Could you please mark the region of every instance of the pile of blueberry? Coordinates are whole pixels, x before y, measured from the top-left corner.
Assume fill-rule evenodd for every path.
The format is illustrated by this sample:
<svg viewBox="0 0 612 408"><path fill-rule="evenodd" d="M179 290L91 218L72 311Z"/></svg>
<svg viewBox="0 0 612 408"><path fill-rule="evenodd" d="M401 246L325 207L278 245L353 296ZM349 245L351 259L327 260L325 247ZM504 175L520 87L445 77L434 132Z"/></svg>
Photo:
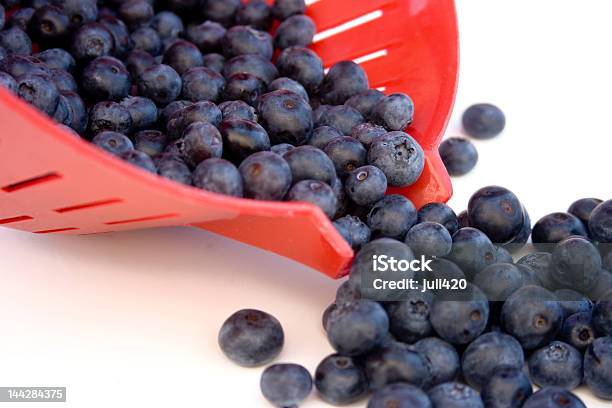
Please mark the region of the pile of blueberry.
<svg viewBox="0 0 612 408"><path fill-rule="evenodd" d="M539 220L532 229L528 213L516 196L504 187L490 186L477 191L471 198L465 215L459 217L445 204L432 202L408 217L398 209L392 216L395 222L375 231L377 238L364 244L356 256L348 279L339 287L335 300L323 313L323 326L330 344L336 352L321 361L312 377L304 367L294 364L273 364L262 373L261 386L262 394L276 407L295 407L308 397L314 387L321 399L333 405L345 405L369 396L368 408L521 408L583 408L587 406L571 391L584 384L600 399L612 401L612 230L612 202L589 198L575 201L566 212L548 215ZM284 342L284 333L279 321L267 313L255 310L242 310L233 315L224 323L219 336L220 347L230 359L241 365L252 367L271 363L280 352ZM457 293L441 288L427 291L407 290L400 300L393 300L393 290L385 294L390 301L375 301L368 297L368 285L363 279L372 268L372 255L385 255L410 260L422 254L433 258L428 278L467 279L467 289ZM352 226L353 241L365 242L362 230ZM405 277L424 278L416 272ZM534 246L524 247L530 236ZM386 199L393 202L399 198L391 196ZM533 385L542 388L534 394Z"/></svg>
<svg viewBox="0 0 612 408"><path fill-rule="evenodd" d="M350 213L366 215L375 204L384 209L387 202L380 202L388 186L408 187L418 179L424 168L423 150L404 130L413 120L414 102L405 94L388 95L369 88L368 77L360 66L347 60L336 63L326 74L321 58L307 47L314 39L315 25L305 12L304 0L276 0L272 6L261 0L113 0L1 0L0 35L0 83L62 125L106 151L148 171L170 179L216 193L259 200L307 201L320 207L326 215L335 220ZM341 219L342 231L355 236L355 248L369 239L368 227L356 218ZM415 212L410 203L396 198L392 206L407 212ZM377 229L385 216L381 212L369 227Z"/></svg>

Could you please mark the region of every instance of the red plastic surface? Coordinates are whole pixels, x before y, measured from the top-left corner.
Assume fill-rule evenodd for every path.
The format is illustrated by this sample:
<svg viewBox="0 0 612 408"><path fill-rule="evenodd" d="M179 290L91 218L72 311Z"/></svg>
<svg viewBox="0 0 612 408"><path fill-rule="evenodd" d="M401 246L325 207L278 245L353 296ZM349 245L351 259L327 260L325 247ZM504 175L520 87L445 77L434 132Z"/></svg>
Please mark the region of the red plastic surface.
<svg viewBox="0 0 612 408"><path fill-rule="evenodd" d="M320 210L310 204L254 201L230 198L179 185L143 171L112 157L61 129L45 116L4 90L0 88L0 225L41 234L88 234L142 228L178 225L192 225L241 241L298 261L335 278L345 274L353 256L351 249ZM386 55L361 63L368 73L372 87L385 87L385 93L406 92L415 102L415 122L406 130L417 139L426 152L426 168L420 180L409 188L392 190L408 197L419 207L429 202L448 200L452 193L450 181L437 151L451 112L456 90L458 66L458 39L455 10L453 0L320 0L309 6L308 13L316 22L320 33L366 15L376 19L317 42L313 46L328 67L339 60L354 59L386 50Z"/></svg>

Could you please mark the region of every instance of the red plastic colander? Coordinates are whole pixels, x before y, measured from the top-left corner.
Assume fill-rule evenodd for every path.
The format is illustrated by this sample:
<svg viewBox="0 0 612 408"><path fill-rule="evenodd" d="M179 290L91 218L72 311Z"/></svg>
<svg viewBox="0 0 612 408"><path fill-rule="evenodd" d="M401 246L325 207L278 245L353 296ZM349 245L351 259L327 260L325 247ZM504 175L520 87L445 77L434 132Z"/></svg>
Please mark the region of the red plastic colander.
<svg viewBox="0 0 612 408"><path fill-rule="evenodd" d="M122 162L58 127L47 116L0 88L0 225L39 234L91 234L154 227L187 225L205 229L292 259L336 278L345 275L354 253L320 209L310 204L259 201L231 198L176 184ZM390 190L410 198L419 207L429 202L445 202L450 198L452 190L449 178L438 154L438 147L450 115L456 91L458 68L458 38L455 8L452 0L320 0L308 6L308 14L315 20L319 33L313 48L328 67L341 60L351 59L360 63L368 73L371 87L384 89L384 93L405 92L415 101L415 121L407 130L422 146L426 154L425 170L419 181L408 188Z"/></svg>

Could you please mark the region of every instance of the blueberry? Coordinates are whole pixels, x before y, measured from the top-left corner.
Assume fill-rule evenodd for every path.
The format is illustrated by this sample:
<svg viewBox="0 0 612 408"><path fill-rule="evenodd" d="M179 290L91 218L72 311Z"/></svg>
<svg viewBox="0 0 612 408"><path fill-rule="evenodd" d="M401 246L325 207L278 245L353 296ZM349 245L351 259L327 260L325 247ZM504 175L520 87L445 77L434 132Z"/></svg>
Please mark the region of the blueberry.
<svg viewBox="0 0 612 408"><path fill-rule="evenodd" d="M477 391L466 385L456 382L446 382L431 389L428 394L430 398L434 408L485 408L482 400Z"/></svg>
<svg viewBox="0 0 612 408"><path fill-rule="evenodd" d="M157 65L155 58L144 50L135 49L126 57L125 62L126 67L130 73L131 77L134 81L138 79L142 73L148 68Z"/></svg>
<svg viewBox="0 0 612 408"><path fill-rule="evenodd" d="M436 337L429 337L417 341L414 345L415 349L423 355L428 362L431 375L430 386L435 386L447 382L454 381L459 375L461 368L461 364L459 356L455 348L450 344Z"/></svg>
<svg viewBox="0 0 612 408"><path fill-rule="evenodd" d="M264 312L250 309L244 309L233 314L223 323L218 336L219 345L226 356L238 364L249 367L262 365L274 359L281 351L284 341L284 334L280 322L274 317Z"/></svg>
<svg viewBox="0 0 612 408"><path fill-rule="evenodd" d="M33 16L36 10L31 7L24 7L14 11L14 12L7 21L6 28L13 28L13 27L21 29L23 31L27 31L29 23Z"/></svg>
<svg viewBox="0 0 612 408"><path fill-rule="evenodd" d="M356 281L348 279L344 283L338 287L336 292L335 303L337 306L346 304L354 302L362 298L360 286Z"/></svg>
<svg viewBox="0 0 612 408"><path fill-rule="evenodd" d="M294 15L288 18L280 24L276 31L274 39L274 44L276 48L283 49L289 48L295 46L307 46L312 43L316 30L315 23L310 17L300 14L298 15Z"/></svg>
<svg viewBox="0 0 612 408"><path fill-rule="evenodd" d="M521 204L516 195L506 188L495 186L489 186L481 189L474 193L470 199L468 206L468 211L469 221L471 226L480 230L484 233L495 243L504 243L509 241L515 237L521 230L524 220L524 213Z"/></svg>
<svg viewBox="0 0 612 408"><path fill-rule="evenodd" d="M184 26L181 19L176 14L169 11L161 11L155 15L151 22L151 26L158 34L162 40L170 38L174 38L178 37L183 34L184 30Z"/></svg>
<svg viewBox="0 0 612 408"><path fill-rule="evenodd" d="M417 221L417 215L416 210L412 202L403 196L397 195L388 195L373 206L367 217L367 222L372 232L372 235L376 237L385 237L399 239L403 239L408 231Z"/></svg>
<svg viewBox="0 0 612 408"><path fill-rule="evenodd" d="M436 258L430 263L430 267L432 270L427 272L426 278L437 279L452 279L461 280L466 279L466 277L462 270L454 263L444 258ZM434 293L438 292L436 290Z"/></svg>
<svg viewBox="0 0 612 408"><path fill-rule="evenodd" d="M591 214L595 207L603 202L602 200L594 198L583 198L572 203L567 212L575 216L581 220L586 227L588 227L588 223Z"/></svg>
<svg viewBox="0 0 612 408"><path fill-rule="evenodd" d="M373 166L363 166L357 168L348 174L345 184L345 189L348 196L352 201L360 205L367 206L375 204L383 198L387 188L387 181L383 172L379 169ZM325 149L328 153L330 149ZM338 166L335 167L338 171ZM333 155L331 155L333 160Z"/></svg>
<svg viewBox="0 0 612 408"><path fill-rule="evenodd" d="M607 292L612 290L612 273L606 270L602 270L599 275L599 278L592 288L589 289L587 293L590 299L596 300L600 300L605 296Z"/></svg>
<svg viewBox="0 0 612 408"><path fill-rule="evenodd" d="M337 200L331 187L323 182L316 180L303 180L296 183L289 191L286 198L289 201L307 202L318 206L329 218L333 218L337 208Z"/></svg>
<svg viewBox="0 0 612 408"><path fill-rule="evenodd" d="M152 157L162 153L166 146L168 141L166 135L159 131L155 130L143 130L138 132L134 136L134 148L147 154Z"/></svg>
<svg viewBox="0 0 612 408"><path fill-rule="evenodd" d="M323 82L325 75L322 61L318 55L309 49L300 47L293 47L283 50L276 63L280 75L293 79L302 84L307 91L311 94L318 92L319 88Z"/></svg>
<svg viewBox="0 0 612 408"><path fill-rule="evenodd" d="M560 304L563 309L565 318L571 315L582 312L586 312L591 313L594 305L592 301L580 293L570 289L562 289L554 291L554 293L557 298L560 302Z"/></svg>
<svg viewBox="0 0 612 408"><path fill-rule="evenodd" d="M531 378L534 383L540 387L555 386L561 387L570 390L575 388L582 382L583 370L583 365L582 356L579 351L570 345L559 341L554 341L549 345L534 352L529 359L528 363Z"/></svg>
<svg viewBox="0 0 612 408"><path fill-rule="evenodd" d="M11 75L16 79L24 75L36 75L51 76L51 71L42 61L35 57L28 55L21 55L13 54L7 56L0 61L0 66L1 70Z"/></svg>
<svg viewBox="0 0 612 408"><path fill-rule="evenodd" d="M65 97L68 103L69 110L71 111L71 122L69 125L73 130L80 134L84 134L87 126L88 116L85 105L83 101L79 95L73 92L61 92L61 96Z"/></svg>
<svg viewBox="0 0 612 408"><path fill-rule="evenodd" d="M208 191L238 197L243 197L243 182L239 171L232 163L222 159L216 158L213 158L202 161L197 167L193 173L193 185Z"/></svg>
<svg viewBox="0 0 612 408"><path fill-rule="evenodd" d="M452 250L447 258L455 263L469 276L473 276L486 267L496 262L496 254L495 247L484 233L477 229L469 227L459 229L452 237L453 241Z"/></svg>
<svg viewBox="0 0 612 408"><path fill-rule="evenodd" d="M408 343L412 343L432 335L433 331L429 318L431 309L434 301L434 297L432 293L428 291L422 293L416 290L409 290L401 301L388 303L386 307L390 325L390 332L400 341Z"/></svg>
<svg viewBox="0 0 612 408"><path fill-rule="evenodd" d="M35 40L46 45L55 45L62 44L69 33L70 25L70 21L68 15L64 12L62 8L51 5L47 5L37 9L29 22L30 32Z"/></svg>
<svg viewBox="0 0 612 408"><path fill-rule="evenodd" d="M271 60L274 50L272 38L267 32L257 30L249 26L234 26L227 31L222 41L222 50L224 55L228 58L232 58L240 55L251 54L258 55L267 60Z"/></svg>
<svg viewBox="0 0 612 408"><path fill-rule="evenodd" d="M588 226L593 238L597 241L603 243L612 243L612 200L608 200L600 204L592 211Z"/></svg>
<svg viewBox="0 0 612 408"><path fill-rule="evenodd" d="M516 252L523 248L529 239L531 235L532 231L532 226L531 219L528 212L524 206L522 206L523 217L523 221L522 226L518 234L516 235L510 240L502 244L508 251Z"/></svg>
<svg viewBox="0 0 612 408"><path fill-rule="evenodd" d="M134 147L130 139L126 136L120 133L115 132L111 131L104 131L97 134L92 140L93 144L116 156L119 156L125 153L132 151Z"/></svg>
<svg viewBox="0 0 612 408"><path fill-rule="evenodd" d="M406 383L395 383L386 386L375 392L370 399L367 406L369 408L386 408L390 407L403 408L431 408L432 404L427 394L417 387Z"/></svg>
<svg viewBox="0 0 612 408"><path fill-rule="evenodd" d="M60 92L78 92L78 86L73 76L68 72L62 69L51 69L50 72L53 81Z"/></svg>
<svg viewBox="0 0 612 408"><path fill-rule="evenodd" d="M331 344L340 354L348 356L358 356L370 352L382 343L388 333L389 327L389 320L383 308L378 303L368 300L359 300L348 304L340 305L330 313L327 326L327 335Z"/></svg>
<svg viewBox="0 0 612 408"><path fill-rule="evenodd" d="M104 27L108 29L112 36L114 44L114 50L113 55L119 58L123 58L131 51L132 45L128 28L122 20L114 17L103 17L98 20Z"/></svg>
<svg viewBox="0 0 612 408"><path fill-rule="evenodd" d="M192 185L192 174L189 168L179 157L169 154L156 155L155 162L158 169L158 174L163 177L173 181L187 185ZM208 159L211 160L218 160L216 159Z"/></svg>
<svg viewBox="0 0 612 408"><path fill-rule="evenodd" d="M171 116L177 112L185 108L194 104L193 102L189 101L182 100L178 100L170 103L162 109L159 116L159 120L160 124L166 127Z"/></svg>
<svg viewBox="0 0 612 408"><path fill-rule="evenodd" d="M457 217L458 219L458 226L459 228L463 228L470 227L469 219L467 210L463 210L465 211L460 212Z"/></svg>
<svg viewBox="0 0 612 408"><path fill-rule="evenodd" d="M375 107L379 102L385 98L385 95L381 92L372 88L367 90L353 96L346 101L345 104L352 107L356 109L366 118L370 118Z"/></svg>
<svg viewBox="0 0 612 408"><path fill-rule="evenodd" d="M245 73L237 73L228 78L224 94L224 101L239 100L243 101L255 107L260 96L264 91L265 85L259 78L251 74Z"/></svg>
<svg viewBox="0 0 612 408"><path fill-rule="evenodd" d="M127 96L131 86L130 76L128 71L121 61L112 57L99 57L90 62L82 73L82 86L87 95L94 101L112 100L117 101Z"/></svg>
<svg viewBox="0 0 612 408"><path fill-rule="evenodd" d="M350 357L344 356L338 354L334 354L327 357L320 362L316 369L314 378L316 388L320 397L327 402L334 405L343 405L356 401L368 392L368 384L366 376L361 367L355 360Z"/></svg>
<svg viewBox="0 0 612 408"><path fill-rule="evenodd" d="M338 176L342 179L346 178L350 174L357 168L365 165L367 152L361 143L349 136L334 138L327 144L324 150L334 164ZM380 180L385 176L380 170L378 173ZM385 179L385 191L386 189L386 177ZM375 200L370 203L373 204L376 200ZM378 199L382 198L381 194ZM369 166L367 167L371 168L374 166Z"/></svg>
<svg viewBox="0 0 612 408"><path fill-rule="evenodd" d="M206 100L217 103L221 98L223 94L226 82L222 75L208 68L202 67L195 67L186 71L182 76L182 98L195 102Z"/></svg>
<svg viewBox="0 0 612 408"><path fill-rule="evenodd" d="M609 252L607 255L603 256L603 266L605 270L612 270L612 252Z"/></svg>
<svg viewBox="0 0 612 408"><path fill-rule="evenodd" d="M428 384L431 380L431 374L429 370L428 362L422 354L402 343L394 343L390 345L373 351L365 357L364 366L365 371L372 389L378 390L389 384L400 382L404 382L409 383L421 388Z"/></svg>
<svg viewBox="0 0 612 408"><path fill-rule="evenodd" d="M330 126L336 128L344 135L351 135L354 128L363 123L364 120L361 114L355 109L346 105L341 105L328 108L321 116L316 126Z"/></svg>
<svg viewBox="0 0 612 408"><path fill-rule="evenodd" d="M517 261L517 265L519 266L523 265L529 267L538 277L544 287L550 290L554 290L559 285L553 280L551 272L552 255L547 252L536 252L524 256Z"/></svg>
<svg viewBox="0 0 612 408"><path fill-rule="evenodd" d="M489 378L498 371L501 367L511 367L521 371L525 362L523 351L519 342L511 336L501 333L495 332L491 332L482 335L473 341L467 348L463 354L462 359L462 364L463 374L468 384L476 388L480 388L484 386Z"/></svg>
<svg viewBox="0 0 612 408"><path fill-rule="evenodd" d="M239 163L250 155L257 152L270 150L270 141L267 132L258 123L242 119L227 119L222 122L219 128L222 136L225 148L226 156L231 158Z"/></svg>
<svg viewBox="0 0 612 408"><path fill-rule="evenodd" d="M227 80L234 75L240 73L253 75L267 85L271 83L274 79L278 77L278 70L271 62L258 55L251 54L237 56L229 60L223 68L223 74Z"/></svg>
<svg viewBox="0 0 612 408"><path fill-rule="evenodd" d="M522 372L522 368L504 367L495 371L486 381L483 386L481 396L486 407L495 408L521 408L524 403L533 393L532 386L528 377Z"/></svg>
<svg viewBox="0 0 612 408"><path fill-rule="evenodd" d="M54 113L58 104L59 98L59 91L56 86L48 77L40 75L31 75L27 74L17 78L17 89L19 97L21 98L46 114L52 116Z"/></svg>
<svg viewBox="0 0 612 408"><path fill-rule="evenodd" d="M351 135L353 137L362 143L365 147L369 149L374 139L387 133L387 132L383 127L369 123L361 123L353 128Z"/></svg>
<svg viewBox="0 0 612 408"><path fill-rule="evenodd" d="M312 146L299 146L286 153L284 157L290 167L294 182L305 180L319 180L331 186L336 177L336 171L333 163L329 157L322 151Z"/></svg>
<svg viewBox="0 0 612 408"><path fill-rule="evenodd" d="M612 400L612 337L602 337L597 339L590 345L585 354L584 363L584 374L586 383L594 394L601 399Z"/></svg>
<svg viewBox="0 0 612 408"><path fill-rule="evenodd" d="M121 101L121 105L127 108L132 119L133 129L135 130L139 130L152 127L156 124L158 116L158 111L154 102L148 98L140 97L134 97L130 96Z"/></svg>
<svg viewBox="0 0 612 408"><path fill-rule="evenodd" d="M101 24L96 22L93 22L82 25L73 37L72 44L72 55L78 60L88 60L103 56L110 55L114 49L114 41L111 32Z"/></svg>
<svg viewBox="0 0 612 408"><path fill-rule="evenodd" d="M299 14L303 14L306 9L305 0L275 0L272 8L272 12L275 18L282 21L288 18L293 15Z"/></svg>
<svg viewBox="0 0 612 408"><path fill-rule="evenodd" d="M279 90L285 90L290 91L299 95L307 102L309 102L309 97L307 92L302 85L298 82L292 79L285 77L280 77L271 82L268 87L268 92Z"/></svg>
<svg viewBox="0 0 612 408"><path fill-rule="evenodd" d="M468 108L464 113L462 119L463 127L467 134L477 139L490 139L500 134L503 130L505 126L505 117L503 112L496 106L489 104L476 104Z"/></svg>
<svg viewBox="0 0 612 408"><path fill-rule="evenodd" d="M236 14L241 4L241 0L206 0L206 5L203 11L205 18L218 22L225 26L229 26L233 23Z"/></svg>
<svg viewBox="0 0 612 408"><path fill-rule="evenodd" d="M368 243L370 240L371 233L369 227L358 218L353 216L349 215L339 218L334 221L334 225L339 231L342 230L346 232L343 235L347 240L353 249L358 250L364 245Z"/></svg>
<svg viewBox="0 0 612 408"><path fill-rule="evenodd" d="M267 130L270 136L271 141L275 144L282 143L289 143L297 146L305 143L309 137L313 128L312 113L311 107L298 95L292 92L284 90L279 90L268 93L262 96L259 101L258 109L260 116L260 122Z"/></svg>
<svg viewBox="0 0 612 408"><path fill-rule="evenodd" d="M592 314L589 312L580 312L569 316L565 319L560 336L560 339L581 351L583 351L596 339L596 332L592 322Z"/></svg>
<svg viewBox="0 0 612 408"><path fill-rule="evenodd" d="M440 146L439 151L442 160L450 176L462 176L470 172L476 165L478 161L478 153L474 145L467 139L455 137L451 137L443 142Z"/></svg>
<svg viewBox="0 0 612 408"><path fill-rule="evenodd" d="M552 254L552 276L555 281L566 287L572 287L582 291L589 288L596 282L599 273L602 267L601 257L596 247L584 237L570 237L557 244Z"/></svg>
<svg viewBox="0 0 612 408"><path fill-rule="evenodd" d="M181 145L180 149L183 159L189 166L193 168L203 161L210 158L216 158L221 157L223 150L223 146L222 137L217 128L209 123L203 122L194 122L185 129L182 139L179 139Z"/></svg>
<svg viewBox="0 0 612 408"><path fill-rule="evenodd" d="M3 72L0 71L0 86L10 91L15 94L19 93L18 92L17 83L13 77L10 74Z"/></svg>
<svg viewBox="0 0 612 408"><path fill-rule="evenodd" d="M198 47L202 53L210 53L222 51L221 42L225 35L227 30L219 23L212 21L206 21L198 25L192 25L187 27L186 34L187 39Z"/></svg>
<svg viewBox="0 0 612 408"><path fill-rule="evenodd" d="M228 101L222 103L218 106L222 113L223 120L238 119L242 119L257 122L257 115L255 110L253 107L242 101Z"/></svg>
<svg viewBox="0 0 612 408"><path fill-rule="evenodd" d="M35 54L35 57L43 62L51 69L61 69L66 71L71 72L75 69L76 63L74 57L67 51L63 49L59 48L51 48Z"/></svg>
<svg viewBox="0 0 612 408"><path fill-rule="evenodd" d="M485 330L489 316L489 306L486 297L482 291L473 285L468 285L466 290L455 293L448 293L452 291L439 292L431 310L430 317L431 324L440 337L452 344L460 345L469 343L480 335Z"/></svg>
<svg viewBox="0 0 612 408"><path fill-rule="evenodd" d="M495 263L485 268L475 275L473 283L477 286L485 293L490 301L504 301L513 293L524 285L523 275L518 267L510 263Z"/></svg>
<svg viewBox="0 0 612 408"><path fill-rule="evenodd" d="M374 123L382 126L391 131L399 131L404 129L412 123L414 112L414 104L411 98L405 94L392 94L381 99L373 108L371 112L371 118Z"/></svg>
<svg viewBox="0 0 612 408"><path fill-rule="evenodd" d="M523 406L523 408L586 408L586 405L575 395L571 392L560 387L545 387L536 392L527 400Z"/></svg>
<svg viewBox="0 0 612 408"><path fill-rule="evenodd" d="M178 40L171 45L164 53L163 59L163 63L171 66L180 76L192 68L202 66L203 64L203 58L199 49L193 44L185 40Z"/></svg>
<svg viewBox="0 0 612 408"><path fill-rule="evenodd" d="M448 230L451 235L455 233L459 228L457 215L455 213L449 206L443 203L429 203L420 208L418 212L418 223L427 222L435 222L441 224Z"/></svg>
<svg viewBox="0 0 612 408"><path fill-rule="evenodd" d="M158 104L165 105L177 99L181 91L182 83L180 76L171 66L160 64L145 69L139 77L137 82L139 94L149 98Z"/></svg>
<svg viewBox="0 0 612 408"><path fill-rule="evenodd" d="M152 173L157 174L157 169L153 161L150 156L143 152L136 150L131 150L121 154L120 158L127 162L147 171Z"/></svg>
<svg viewBox="0 0 612 408"><path fill-rule="evenodd" d="M185 130L189 125L195 122L207 122L214 126L218 126L221 122L222 114L219 108L214 103L207 101L201 101L185 107L171 114L171 115L167 120L167 131L168 137L172 140L182 137Z"/></svg>
<svg viewBox="0 0 612 408"><path fill-rule="evenodd" d="M145 51L151 55L156 56L160 54L162 46L161 40L157 32L153 29L149 27L142 27L132 32L130 36L134 49L137 49Z"/></svg>
<svg viewBox="0 0 612 408"><path fill-rule="evenodd" d="M120 18L132 29L134 29L145 26L150 22L154 15L153 5L146 0L127 0L129 1L122 2L117 11Z"/></svg>
<svg viewBox="0 0 612 408"><path fill-rule="evenodd" d="M563 321L563 310L553 294L544 288L529 285L522 287L511 295L504 304L502 310L502 317L505 331L515 337L521 344L525 350L532 350L545 345L555 338L561 330Z"/></svg>
<svg viewBox="0 0 612 408"><path fill-rule="evenodd" d="M210 54L205 54L203 57L203 66L208 68L216 72L221 73L223 72L225 61L225 57L219 54L212 53Z"/></svg>
<svg viewBox="0 0 612 408"><path fill-rule="evenodd" d="M324 104L339 105L343 104L351 97L367 90L368 88L368 79L364 70L356 63L349 61L342 61L333 65L325 77L320 90L321 100Z"/></svg>
<svg viewBox="0 0 612 408"><path fill-rule="evenodd" d="M6 20L5 8L4 7L1 3L0 6L0 30L4 28Z"/></svg>
<svg viewBox="0 0 612 408"><path fill-rule="evenodd" d="M425 255L429 257L444 257L450 253L452 246L452 239L450 234L446 228L442 225L434 222L425 222L414 225L408 232L405 238L405 243L414 251L415 255Z"/></svg>
<svg viewBox="0 0 612 408"><path fill-rule="evenodd" d="M328 143L333 139L338 137L342 137L342 133L336 129L330 126L321 126L314 129L309 139L308 140L308 144L323 150Z"/></svg>
<svg viewBox="0 0 612 408"><path fill-rule="evenodd" d="M288 192L292 182L291 169L285 160L281 157L271 152L258 152L250 156L243 161L239 168L241 174L244 181L244 191L245 197L260 200L282 200Z"/></svg>
<svg viewBox="0 0 612 408"><path fill-rule="evenodd" d="M296 407L302 403L308 396L312 389L312 378L309 372L305 368L300 365L294 364L276 364L266 368L261 376L260 386L263 396L273 405L280 408L291 407Z"/></svg>
<svg viewBox="0 0 612 408"><path fill-rule="evenodd" d="M363 246L356 255L350 270L350 279L360 283L362 291L370 289L366 286L367 282L362 282L362 276L367 276L373 274L373 267L372 260L374 255L378 256L383 255L397 259L405 260L409 261L414 259L414 255L408 246L403 243L393 239L387 238L382 238L374 240ZM414 279L415 274L410 271L401 276ZM388 294L393 295L396 293L392 292L384 292L383 294Z"/></svg>
<svg viewBox="0 0 612 408"><path fill-rule="evenodd" d="M418 143L409 135L403 132L391 132L377 138L372 143L368 155L368 162L373 165L381 169L387 177L389 185L397 187L404 187L415 183L422 174L424 167L424 152Z"/></svg>
<svg viewBox="0 0 612 408"><path fill-rule="evenodd" d="M607 336L612 336L612 290L609 290L608 292L599 298L593 310L593 323L596 330L599 334Z"/></svg>
<svg viewBox="0 0 612 408"><path fill-rule="evenodd" d="M32 42L28 35L24 31L17 27L13 27L0 31L0 45L6 50L7 54L19 54L28 55L32 53Z"/></svg>
<svg viewBox="0 0 612 408"><path fill-rule="evenodd" d="M236 14L236 24L240 25L251 26L256 29L264 31L268 31L271 27L273 21L272 10L270 6L263 0L251 0L245 4L241 5Z"/></svg>
<svg viewBox="0 0 612 408"><path fill-rule="evenodd" d="M109 101L104 101L96 104L92 107L89 113L89 117L88 128L90 133L94 135L102 131L112 131L127 134L131 133L132 125L132 121L131 116L127 108L115 102Z"/></svg>
<svg viewBox="0 0 612 408"><path fill-rule="evenodd" d="M71 25L75 29L83 24L95 21L98 16L98 11L97 2L93 0L62 0L61 3L62 8L69 18Z"/></svg>

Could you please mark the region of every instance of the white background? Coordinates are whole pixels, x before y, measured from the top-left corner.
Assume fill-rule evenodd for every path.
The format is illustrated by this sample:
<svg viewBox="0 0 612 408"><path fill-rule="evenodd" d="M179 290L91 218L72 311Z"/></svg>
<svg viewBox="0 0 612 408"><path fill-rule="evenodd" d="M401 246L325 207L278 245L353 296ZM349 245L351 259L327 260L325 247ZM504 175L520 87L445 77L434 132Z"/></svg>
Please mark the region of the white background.
<svg viewBox="0 0 612 408"><path fill-rule="evenodd" d="M224 358L216 344L217 331L224 319L238 308L257 307L276 315L284 325L287 343L277 361L298 362L313 371L319 361L331 351L320 326L320 316L339 285L309 269L252 248L195 229L177 228L83 237L36 236L0 228L0 386L68 386L68 407L266 407L258 386L261 369L241 369ZM461 83L455 113L447 134L460 134L459 115L469 104L482 101L498 103L507 112L508 128L500 138L476 144L482 158L472 175L454 181L456 193L450 204L459 212L466 206L470 193L488 184L506 185L520 197L535 220L549 212L565 210L574 199L589 196L612 199L611 167L612 143L609 129L612 62L610 50L612 6L609 1L516 0L512 1L462 0L458 2L462 47ZM593 400L581 391L590 408L609 405ZM313 395L304 406L317 407L326 406Z"/></svg>

